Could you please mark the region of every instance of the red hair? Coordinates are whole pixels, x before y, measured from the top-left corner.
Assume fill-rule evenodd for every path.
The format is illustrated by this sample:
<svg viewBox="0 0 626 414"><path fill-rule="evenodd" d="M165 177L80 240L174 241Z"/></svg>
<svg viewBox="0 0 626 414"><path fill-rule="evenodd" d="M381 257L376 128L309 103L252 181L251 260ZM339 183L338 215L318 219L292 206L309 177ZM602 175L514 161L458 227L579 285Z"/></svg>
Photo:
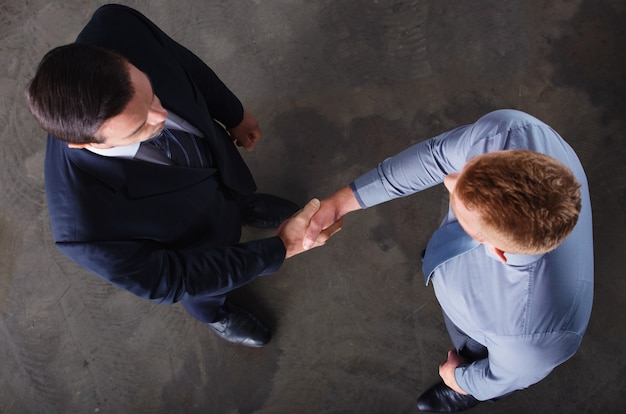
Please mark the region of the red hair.
<svg viewBox="0 0 626 414"><path fill-rule="evenodd" d="M506 241L507 246L496 246L514 253L535 254L543 253L553 250L569 235L577 222L581 207L580 185L571 171L563 164L555 159L544 154L525 150L512 150L489 153L472 158L466 165L460 175L455 187L455 195L469 210L479 212L483 227L495 232Z"/></svg>

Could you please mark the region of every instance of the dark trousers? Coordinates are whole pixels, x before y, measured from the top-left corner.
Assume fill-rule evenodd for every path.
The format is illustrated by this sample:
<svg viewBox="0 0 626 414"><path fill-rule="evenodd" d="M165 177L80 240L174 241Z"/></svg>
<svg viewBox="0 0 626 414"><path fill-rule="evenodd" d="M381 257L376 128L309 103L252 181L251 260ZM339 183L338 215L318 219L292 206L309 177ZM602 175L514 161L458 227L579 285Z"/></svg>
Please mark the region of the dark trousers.
<svg viewBox="0 0 626 414"><path fill-rule="evenodd" d="M488 354L487 348L470 337L466 334L452 322L444 312L443 313L444 321L450 337L455 348L458 354L470 362L482 359L487 358Z"/></svg>
<svg viewBox="0 0 626 414"><path fill-rule="evenodd" d="M488 358L488 349L470 337L453 323L443 311L443 315L445 324L453 344L458 354L469 362L477 361L478 360ZM496 401L513 393L511 392L490 400L492 401Z"/></svg>
<svg viewBox="0 0 626 414"><path fill-rule="evenodd" d="M220 309L225 302L226 296L222 295L218 296L212 296L198 297L180 301L182 305L190 315L204 323L209 323L217 321L219 318L219 313Z"/></svg>

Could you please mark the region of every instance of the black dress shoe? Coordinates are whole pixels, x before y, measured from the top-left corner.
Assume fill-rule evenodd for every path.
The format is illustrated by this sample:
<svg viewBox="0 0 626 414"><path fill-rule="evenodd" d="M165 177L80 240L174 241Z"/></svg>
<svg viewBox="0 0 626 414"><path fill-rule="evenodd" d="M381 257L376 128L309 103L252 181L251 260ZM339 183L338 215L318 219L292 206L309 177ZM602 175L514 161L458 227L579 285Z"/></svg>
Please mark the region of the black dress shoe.
<svg viewBox="0 0 626 414"><path fill-rule="evenodd" d="M247 311L227 302L220 311L220 319L215 322L207 324L218 336L227 341L245 346L254 347L261 347L267 344L271 338L271 333L263 324Z"/></svg>
<svg viewBox="0 0 626 414"><path fill-rule="evenodd" d="M470 395L464 395L457 392L450 388L442 382L435 385L422 394L418 399L417 406L421 411L434 412L454 412L466 410L474 407L481 402Z"/></svg>
<svg viewBox="0 0 626 414"><path fill-rule="evenodd" d="M242 224L247 226L259 228L278 228L283 222L289 218L301 208L291 201L272 195L259 193L242 199L243 205L241 214L242 218Z"/></svg>

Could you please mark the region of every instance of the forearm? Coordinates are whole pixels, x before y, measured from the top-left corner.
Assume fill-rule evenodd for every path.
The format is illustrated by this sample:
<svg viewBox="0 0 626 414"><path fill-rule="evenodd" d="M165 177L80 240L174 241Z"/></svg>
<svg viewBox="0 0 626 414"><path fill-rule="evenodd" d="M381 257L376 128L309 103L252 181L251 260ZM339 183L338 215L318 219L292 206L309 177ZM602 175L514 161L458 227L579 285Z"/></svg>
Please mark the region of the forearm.
<svg viewBox="0 0 626 414"><path fill-rule="evenodd" d="M138 296L164 303L173 303L190 296L211 295L222 294L247 283L257 277L275 272L284 263L285 251L282 242L276 237L229 246L213 248L172 249L158 243L147 241L108 242L86 243L58 243L59 249L82 266L106 280Z"/></svg>
<svg viewBox="0 0 626 414"><path fill-rule="evenodd" d="M510 360L519 359L519 361L513 361L504 365L500 362L491 361L490 358L475 361L470 364L457 366L454 372L454 379L458 387L478 399L483 401L502 396L519 389L525 388L546 377L554 367L554 363L542 358L535 358L531 355L525 357L524 353L521 351L517 353L511 353Z"/></svg>
<svg viewBox="0 0 626 414"><path fill-rule="evenodd" d="M324 204L325 203L333 205L336 212L336 219L339 219L343 217L347 214L351 212L362 208L351 186L345 186L321 202Z"/></svg>

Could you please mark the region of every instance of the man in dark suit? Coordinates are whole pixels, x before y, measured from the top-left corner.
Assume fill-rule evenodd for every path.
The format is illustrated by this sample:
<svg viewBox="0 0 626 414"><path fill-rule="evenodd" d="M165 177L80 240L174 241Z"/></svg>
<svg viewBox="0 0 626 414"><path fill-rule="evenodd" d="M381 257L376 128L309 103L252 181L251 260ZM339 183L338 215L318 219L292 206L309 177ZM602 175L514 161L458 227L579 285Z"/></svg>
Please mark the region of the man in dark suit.
<svg viewBox="0 0 626 414"><path fill-rule="evenodd" d="M302 252L302 236L320 202L312 201L281 228L277 236L239 244L241 226L276 227L299 209L294 203L269 195L257 194L254 180L232 141L250 151L260 137L259 125L209 67L188 50L171 39L143 15L125 6L107 5L97 10L75 43L51 50L43 59L27 92L28 105L42 128L48 132L45 174L50 219L57 248L77 263L106 280L138 296L160 303L180 302L188 312L226 340L248 346L262 346L270 340L269 330L251 314L225 300L225 294L257 277L277 271L286 257Z"/></svg>

